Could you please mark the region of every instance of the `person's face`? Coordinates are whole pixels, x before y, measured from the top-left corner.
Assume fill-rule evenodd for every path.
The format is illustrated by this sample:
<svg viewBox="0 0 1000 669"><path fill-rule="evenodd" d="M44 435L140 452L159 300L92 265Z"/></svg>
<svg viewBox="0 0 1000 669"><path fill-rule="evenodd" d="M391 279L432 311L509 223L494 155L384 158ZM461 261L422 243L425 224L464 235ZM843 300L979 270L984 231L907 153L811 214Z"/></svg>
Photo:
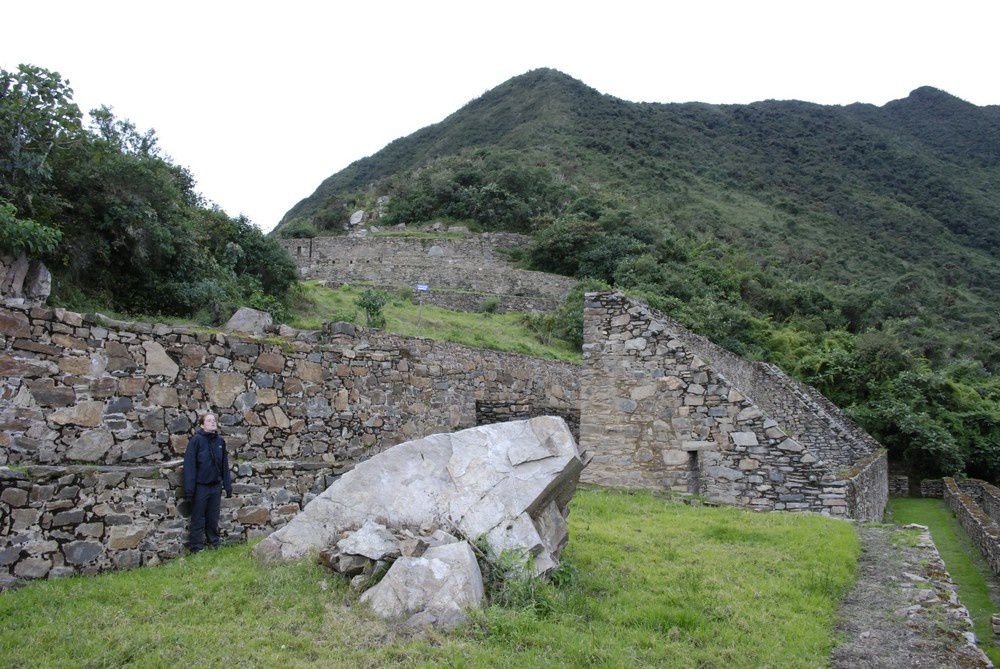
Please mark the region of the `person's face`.
<svg viewBox="0 0 1000 669"><path fill-rule="evenodd" d="M203 423L203 430L210 432L215 432L217 429L217 418L213 415L209 414L204 418Z"/></svg>

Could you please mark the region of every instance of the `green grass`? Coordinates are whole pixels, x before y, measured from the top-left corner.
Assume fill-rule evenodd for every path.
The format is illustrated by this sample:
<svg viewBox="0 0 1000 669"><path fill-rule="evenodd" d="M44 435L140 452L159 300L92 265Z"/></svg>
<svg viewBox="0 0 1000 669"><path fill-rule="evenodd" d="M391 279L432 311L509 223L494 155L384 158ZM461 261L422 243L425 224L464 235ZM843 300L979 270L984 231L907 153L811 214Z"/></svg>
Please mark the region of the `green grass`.
<svg viewBox="0 0 1000 669"><path fill-rule="evenodd" d="M833 643L837 602L852 583L860 545L850 524L816 516L752 513L731 508L693 508L654 496L584 489L573 499L569 544L564 557L579 570L575 581L562 587L544 586L553 609L543 617L530 610L488 608L465 627L449 633L406 631L370 617L338 577L309 562L266 568L257 565L245 545L178 559L163 566L122 573L39 582L0 597L0 666L117 666L130 663L145 666L416 666L813 667L825 665Z"/></svg>
<svg viewBox="0 0 1000 669"><path fill-rule="evenodd" d="M387 320L385 330L400 335L450 341L476 347L557 359L572 362L580 362L581 354L567 343L559 341L549 344L542 343L521 321L521 313L492 314L460 312L429 305L419 307L397 293L390 295L390 302L382 309ZM302 293L293 310L293 316L289 323L293 327L305 329L320 329L324 322L345 321L364 325L364 313L353 303L364 288L357 286L343 286L334 290L315 281L301 282Z"/></svg>
<svg viewBox="0 0 1000 669"><path fill-rule="evenodd" d="M975 632L983 649L994 663L1000 663L1000 646L994 643L989 617L1000 609L991 595L991 587L995 593L996 581L988 565L943 500L926 498L892 498L889 503L890 519L898 523L919 523L927 526L950 575L958 587L958 594L961 601L968 609L973 619Z"/></svg>

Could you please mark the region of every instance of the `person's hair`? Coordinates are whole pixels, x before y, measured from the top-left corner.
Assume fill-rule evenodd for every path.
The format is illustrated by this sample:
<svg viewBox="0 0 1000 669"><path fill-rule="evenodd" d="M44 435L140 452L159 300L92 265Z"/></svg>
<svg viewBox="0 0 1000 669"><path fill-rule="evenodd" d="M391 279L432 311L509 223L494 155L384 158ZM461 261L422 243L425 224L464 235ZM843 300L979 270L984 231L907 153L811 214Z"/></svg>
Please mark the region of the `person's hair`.
<svg viewBox="0 0 1000 669"><path fill-rule="evenodd" d="M216 418L216 421L218 421L218 415L213 412L205 412L199 419L198 424L200 427L204 427L204 423L208 416L212 416Z"/></svg>

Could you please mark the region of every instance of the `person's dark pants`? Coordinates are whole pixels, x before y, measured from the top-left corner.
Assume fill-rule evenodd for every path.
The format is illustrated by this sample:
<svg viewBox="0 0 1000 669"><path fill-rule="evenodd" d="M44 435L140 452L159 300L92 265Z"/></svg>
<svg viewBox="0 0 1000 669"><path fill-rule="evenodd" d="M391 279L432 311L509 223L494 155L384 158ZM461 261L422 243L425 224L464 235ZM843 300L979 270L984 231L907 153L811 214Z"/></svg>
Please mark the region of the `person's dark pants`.
<svg viewBox="0 0 1000 669"><path fill-rule="evenodd" d="M216 547L220 544L219 523L222 488L222 482L205 485L199 483L196 487L192 505L189 544L189 548L192 552L200 550L204 547L205 539L211 547Z"/></svg>

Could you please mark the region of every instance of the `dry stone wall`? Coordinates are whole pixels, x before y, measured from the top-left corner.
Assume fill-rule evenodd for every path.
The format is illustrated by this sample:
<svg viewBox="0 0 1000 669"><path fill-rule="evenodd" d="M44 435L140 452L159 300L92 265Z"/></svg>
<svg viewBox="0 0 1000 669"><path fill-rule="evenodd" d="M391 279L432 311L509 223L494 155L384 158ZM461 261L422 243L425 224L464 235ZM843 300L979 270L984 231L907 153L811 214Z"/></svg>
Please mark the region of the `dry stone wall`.
<svg viewBox="0 0 1000 669"><path fill-rule="evenodd" d="M976 545L995 574L1000 575L1000 529L996 516L986 512L973 495L977 493L985 499L989 499L986 503L995 515L997 501L1000 497L1000 490L985 481L971 480L961 482L967 485L961 485L952 478L945 477L943 481L943 497L945 502L954 513L965 531Z"/></svg>
<svg viewBox="0 0 1000 669"><path fill-rule="evenodd" d="M944 498L944 483L942 479L922 479L919 487L921 497L940 498Z"/></svg>
<svg viewBox="0 0 1000 669"><path fill-rule="evenodd" d="M103 570L153 564L180 554L186 542L189 510L183 496L181 459L135 467L74 465L25 467L17 470L0 467L0 526L3 530L0 546L0 587L5 580L65 575L75 573L92 574ZM220 529L228 541L244 540L269 533L270 529L288 521L341 470L321 463L241 462L234 466L234 498L221 500Z"/></svg>
<svg viewBox="0 0 1000 669"><path fill-rule="evenodd" d="M846 499L848 507L848 516L857 520L870 521L881 521L889 498L887 450L883 449L879 450L863 458L851 469L840 474L846 481Z"/></svg>
<svg viewBox="0 0 1000 669"><path fill-rule="evenodd" d="M508 233L485 233L462 238L368 237L363 238L339 236L281 240L283 245L293 257L303 277L339 283L366 283L385 288L414 290L415 284L428 284L431 292L423 297L425 303L466 311L479 311L491 296L498 300L497 311L549 311L558 308L576 282L572 278L514 268L503 251L525 245L530 238Z"/></svg>
<svg viewBox="0 0 1000 669"><path fill-rule="evenodd" d="M774 370L754 371L754 363L743 361L691 333L672 320L618 293L588 294L584 322L584 364L581 376L581 443L594 457L582 478L603 485L634 486L701 494L713 500L763 510L806 510L834 516L882 517L887 493L885 453L874 448L851 460L842 456L861 446L828 426L825 437L815 424L823 417L799 415L815 410L813 405L802 400L796 405L784 391L791 384L773 384ZM763 409L756 397L772 391L777 399L771 398L772 407L785 400L778 414L796 419L790 428ZM736 383L722 369L733 373Z"/></svg>
<svg viewBox="0 0 1000 669"><path fill-rule="evenodd" d="M905 475L895 474L889 476L889 495L895 497L905 497L909 496L909 477Z"/></svg>
<svg viewBox="0 0 1000 669"><path fill-rule="evenodd" d="M288 338L253 339L180 327L122 322L55 309L0 308L0 465L8 465L0 479L0 574L29 576L65 567L81 573L134 562L133 558L117 558L117 550L136 550L140 564L178 552L183 520L175 461L182 455L200 412L216 410L233 460L235 498L226 501L228 536L238 539L279 526L314 487L382 449L408 439L482 423L476 404L542 407L556 411L572 411L578 399L577 365L365 330L355 335L300 332ZM137 548L111 548L113 524L100 519L110 513L124 525L148 528ZM89 541L86 551L68 556L63 547L75 541Z"/></svg>

